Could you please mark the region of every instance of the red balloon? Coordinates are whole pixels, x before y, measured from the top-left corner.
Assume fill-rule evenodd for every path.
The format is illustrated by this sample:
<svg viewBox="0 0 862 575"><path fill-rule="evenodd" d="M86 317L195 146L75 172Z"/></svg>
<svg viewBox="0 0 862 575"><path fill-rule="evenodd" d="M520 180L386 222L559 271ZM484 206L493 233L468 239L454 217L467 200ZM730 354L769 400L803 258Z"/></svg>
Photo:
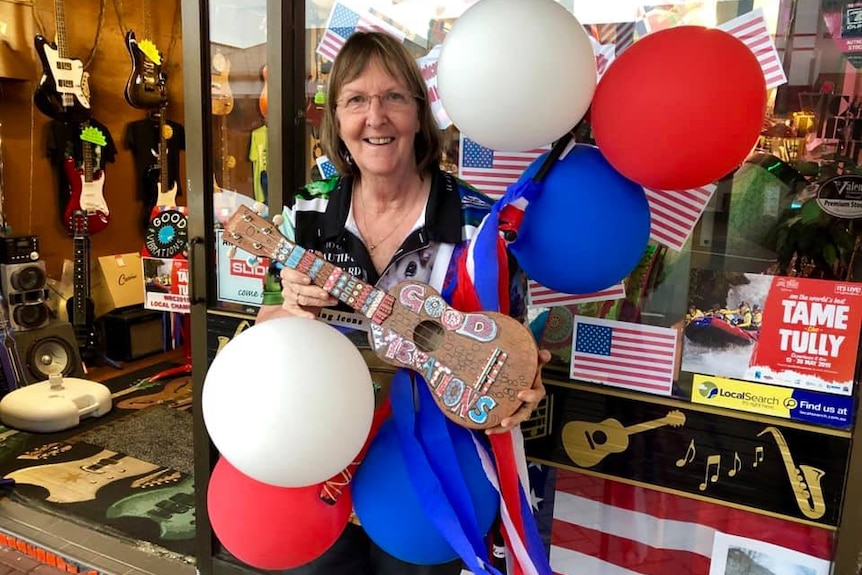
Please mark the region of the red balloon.
<svg viewBox="0 0 862 575"><path fill-rule="evenodd" d="M333 506L319 500L320 484L298 488L283 488L259 482L241 473L224 458L219 459L211 476L208 489L208 513L213 530L226 549L238 559L254 567L266 570L290 569L307 563L320 556L336 541L346 526L352 507L349 490L345 491Z"/></svg>
<svg viewBox="0 0 862 575"><path fill-rule="evenodd" d="M591 119L596 143L610 164L626 177L644 186L662 190L684 190L708 184L731 172L749 155L759 136L766 105L766 89L764 75L754 53L739 40L724 31L694 26L681 26L649 34L629 47L609 68L599 83L592 102Z"/></svg>

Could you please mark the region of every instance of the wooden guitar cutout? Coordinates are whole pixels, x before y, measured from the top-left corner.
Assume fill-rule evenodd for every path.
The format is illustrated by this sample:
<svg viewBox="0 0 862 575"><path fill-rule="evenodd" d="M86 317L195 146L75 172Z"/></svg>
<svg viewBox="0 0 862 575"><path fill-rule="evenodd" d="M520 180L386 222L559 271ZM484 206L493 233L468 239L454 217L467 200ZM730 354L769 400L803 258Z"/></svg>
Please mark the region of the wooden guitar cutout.
<svg viewBox="0 0 862 575"><path fill-rule="evenodd" d="M399 283L386 292L365 283L310 251L287 240L275 226L246 206L240 206L226 224L223 240L258 256L266 257L309 276L314 283L370 320L369 342L373 352L388 364L411 369L424 377L435 401L446 416L457 424L474 429L483 429L496 426L520 407L519 392L530 388L538 366L537 346L529 330L518 321L503 314L491 312L465 313L450 307L435 289L425 284L407 281Z"/></svg>

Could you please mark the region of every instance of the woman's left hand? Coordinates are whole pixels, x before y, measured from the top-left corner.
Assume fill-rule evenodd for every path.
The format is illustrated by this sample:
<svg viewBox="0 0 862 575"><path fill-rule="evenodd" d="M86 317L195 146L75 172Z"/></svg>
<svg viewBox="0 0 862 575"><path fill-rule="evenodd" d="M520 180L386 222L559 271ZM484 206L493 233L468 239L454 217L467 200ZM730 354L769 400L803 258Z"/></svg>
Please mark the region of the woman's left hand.
<svg viewBox="0 0 862 575"><path fill-rule="evenodd" d="M536 374L530 389L519 392L518 397L523 403L511 416L504 418L499 426L487 429L485 433L490 434L506 432L528 419L531 414L536 408L539 402L545 397L546 393L542 380L542 367L550 361L551 355L548 350L540 349L538 352L538 365Z"/></svg>

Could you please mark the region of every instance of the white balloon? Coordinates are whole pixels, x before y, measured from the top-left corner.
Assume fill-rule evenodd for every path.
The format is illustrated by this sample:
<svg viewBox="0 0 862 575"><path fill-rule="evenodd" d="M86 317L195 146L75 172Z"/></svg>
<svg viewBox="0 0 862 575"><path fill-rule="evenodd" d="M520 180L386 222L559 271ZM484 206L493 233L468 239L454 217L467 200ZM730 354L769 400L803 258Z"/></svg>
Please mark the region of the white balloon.
<svg viewBox="0 0 862 575"><path fill-rule="evenodd" d="M216 356L207 373L202 393L202 414L211 439L223 456L242 473L261 482L283 487L301 487L325 481L344 469L355 459L369 434L374 408L374 392L370 373L359 351L346 336L322 322L303 318L280 318L254 325L231 340Z"/></svg>
<svg viewBox="0 0 862 575"><path fill-rule="evenodd" d="M457 20L444 40L438 66L438 89L444 108L454 123L464 135L484 146L495 150L518 151L536 148L550 143L572 129L587 111L596 87L596 60L586 32L574 16L554 0L481 0L472 6Z"/></svg>

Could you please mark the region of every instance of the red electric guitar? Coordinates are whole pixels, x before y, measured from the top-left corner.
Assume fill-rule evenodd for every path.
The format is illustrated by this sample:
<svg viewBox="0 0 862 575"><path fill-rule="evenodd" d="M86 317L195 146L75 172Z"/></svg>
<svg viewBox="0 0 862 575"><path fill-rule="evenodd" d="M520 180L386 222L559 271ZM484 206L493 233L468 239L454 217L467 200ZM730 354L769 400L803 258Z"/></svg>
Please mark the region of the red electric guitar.
<svg viewBox="0 0 862 575"><path fill-rule="evenodd" d="M103 170L96 168L95 150L96 145L82 138L83 162L79 169L73 157L65 159L64 169L70 186L70 197L64 212L64 221L70 233L75 235L76 229L75 214L82 210L87 217L86 227L88 234L93 235L105 229L109 223L109 210L104 197L105 174Z"/></svg>
<svg viewBox="0 0 862 575"><path fill-rule="evenodd" d="M240 206L227 222L222 239L255 255L265 257L309 276L314 283L368 319L370 347L381 359L389 364L414 370L424 377L435 401L448 418L465 428L482 429L499 425L501 420L511 415L521 404L517 397L518 392L530 388L538 366L537 346L529 330L518 321L503 314L487 312L469 313L454 309L430 286L416 282L401 282L386 292L369 285L313 253L287 240L275 226L246 206Z"/></svg>

